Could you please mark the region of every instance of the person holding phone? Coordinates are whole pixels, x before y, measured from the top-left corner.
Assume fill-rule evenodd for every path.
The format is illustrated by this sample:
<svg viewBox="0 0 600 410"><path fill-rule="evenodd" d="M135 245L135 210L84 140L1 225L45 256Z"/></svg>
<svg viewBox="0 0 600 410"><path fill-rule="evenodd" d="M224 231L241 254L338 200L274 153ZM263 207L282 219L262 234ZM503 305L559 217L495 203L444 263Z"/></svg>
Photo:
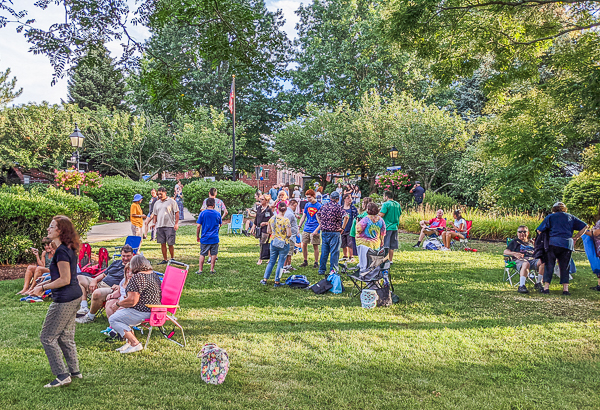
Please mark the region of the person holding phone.
<svg viewBox="0 0 600 410"><path fill-rule="evenodd" d="M51 240L45 237L42 241L44 249L40 258L38 248L30 248L31 252L35 255L37 261L37 265L29 265L27 268L23 288L18 294L23 295L28 295L33 288L38 278L44 274L49 272L49 268L53 255L54 257L55 249Z"/></svg>

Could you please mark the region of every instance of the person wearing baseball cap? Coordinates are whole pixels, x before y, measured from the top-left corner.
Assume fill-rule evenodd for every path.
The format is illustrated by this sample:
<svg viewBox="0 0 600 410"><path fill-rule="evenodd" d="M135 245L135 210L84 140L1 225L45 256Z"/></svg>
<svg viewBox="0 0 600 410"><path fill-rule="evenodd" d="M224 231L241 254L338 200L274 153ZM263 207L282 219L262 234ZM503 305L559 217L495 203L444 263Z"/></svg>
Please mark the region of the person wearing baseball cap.
<svg viewBox="0 0 600 410"><path fill-rule="evenodd" d="M330 196L331 201L323 205L316 215L321 231L321 237L322 241L321 250L321 254L318 274L323 275L327 274L327 260L330 256L330 269L338 271L339 255L341 240L341 233L347 221L348 217L339 203L340 194L336 191L333 191Z"/></svg>
<svg viewBox="0 0 600 410"><path fill-rule="evenodd" d="M425 195L425 189L420 185L420 181L415 181L415 184L409 192L413 194L415 202L419 207L421 205L424 199Z"/></svg>
<svg viewBox="0 0 600 410"><path fill-rule="evenodd" d="M142 211L140 204L143 198L142 194L135 194L130 209L131 232L133 236L143 236L143 219L147 217Z"/></svg>

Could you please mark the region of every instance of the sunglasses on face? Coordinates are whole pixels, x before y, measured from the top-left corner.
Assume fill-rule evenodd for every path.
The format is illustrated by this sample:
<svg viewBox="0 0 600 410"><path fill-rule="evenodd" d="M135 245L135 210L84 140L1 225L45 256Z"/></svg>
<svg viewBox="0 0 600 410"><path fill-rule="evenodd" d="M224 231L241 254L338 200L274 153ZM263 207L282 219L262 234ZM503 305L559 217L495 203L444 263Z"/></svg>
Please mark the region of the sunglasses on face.
<svg viewBox="0 0 600 410"><path fill-rule="evenodd" d="M521 234L525 234L529 232L527 231L517 231L517 233Z"/></svg>

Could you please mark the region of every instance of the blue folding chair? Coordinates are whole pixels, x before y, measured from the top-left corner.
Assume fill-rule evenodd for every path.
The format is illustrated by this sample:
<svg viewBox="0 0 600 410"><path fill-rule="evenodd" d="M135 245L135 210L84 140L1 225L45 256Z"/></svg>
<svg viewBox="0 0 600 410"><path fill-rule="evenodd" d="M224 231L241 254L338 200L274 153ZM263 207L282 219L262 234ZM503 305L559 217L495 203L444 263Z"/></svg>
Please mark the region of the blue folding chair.
<svg viewBox="0 0 600 410"><path fill-rule="evenodd" d="M124 245L130 245L133 249L133 253L135 256L138 252L140 248L142 240L142 237L136 236L128 236L126 239L125 244L122 246L116 246L115 248L115 252L113 255L113 261L121 257L121 249L122 249Z"/></svg>
<svg viewBox="0 0 600 410"><path fill-rule="evenodd" d="M231 219L231 223L229 225L228 223L228 228L227 233L242 234L243 218L243 214L234 214Z"/></svg>

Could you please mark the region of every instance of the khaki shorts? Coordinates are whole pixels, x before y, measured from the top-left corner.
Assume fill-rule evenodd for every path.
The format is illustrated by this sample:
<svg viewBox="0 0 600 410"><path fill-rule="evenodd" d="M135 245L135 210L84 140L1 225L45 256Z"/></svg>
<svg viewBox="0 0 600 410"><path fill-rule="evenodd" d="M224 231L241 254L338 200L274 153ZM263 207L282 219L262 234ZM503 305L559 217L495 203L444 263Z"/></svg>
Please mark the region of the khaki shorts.
<svg viewBox="0 0 600 410"><path fill-rule="evenodd" d="M108 288L111 289L111 286L110 286L103 281L102 281L98 283L97 286L98 289L104 288Z"/></svg>
<svg viewBox="0 0 600 410"><path fill-rule="evenodd" d="M302 234L302 243L305 244L320 245L321 243L321 238L320 234L313 236L312 233L304 232Z"/></svg>
<svg viewBox="0 0 600 410"><path fill-rule="evenodd" d="M292 236L289 240L289 249L288 256L293 256L296 243L296 235L292 235Z"/></svg>

